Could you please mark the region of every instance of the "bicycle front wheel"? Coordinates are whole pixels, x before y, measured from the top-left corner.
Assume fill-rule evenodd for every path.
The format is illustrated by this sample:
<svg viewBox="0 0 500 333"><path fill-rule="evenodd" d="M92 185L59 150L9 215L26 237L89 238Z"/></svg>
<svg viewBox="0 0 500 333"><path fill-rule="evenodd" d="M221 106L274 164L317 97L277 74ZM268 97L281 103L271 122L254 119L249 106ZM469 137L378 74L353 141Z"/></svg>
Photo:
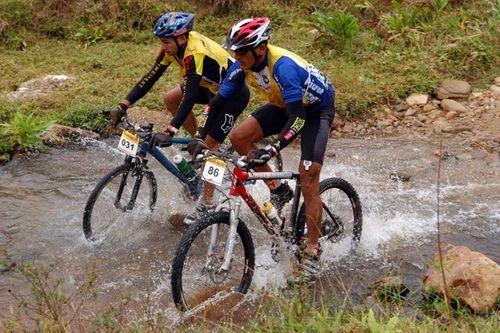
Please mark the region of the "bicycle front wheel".
<svg viewBox="0 0 500 333"><path fill-rule="evenodd" d="M125 223L147 218L153 210L157 199L157 183L154 174L143 166L137 166L133 163L126 163L117 167L107 174L96 186L89 197L84 210L83 221L83 229L86 239L94 241L101 241L107 238L111 238L126 229L121 228Z"/></svg>
<svg viewBox="0 0 500 333"><path fill-rule="evenodd" d="M320 235L320 240L329 240L334 242L338 242L349 237L355 242L360 241L362 230L362 210L359 197L353 186L345 180L340 178L333 177L324 180L320 182L319 187L320 196L323 206ZM299 241L307 235L305 212L305 205L303 204L300 209L297 222L295 229L295 238Z"/></svg>
<svg viewBox="0 0 500 333"><path fill-rule="evenodd" d="M250 232L244 223L240 221L238 225L229 269L225 271L221 269L225 254L226 246L229 241L229 212L218 212L192 225L183 236L177 248L172 267L171 283L173 299L177 308L183 311L214 302L223 302L227 305L239 301L242 295L247 292L252 280L255 261L254 247Z"/></svg>

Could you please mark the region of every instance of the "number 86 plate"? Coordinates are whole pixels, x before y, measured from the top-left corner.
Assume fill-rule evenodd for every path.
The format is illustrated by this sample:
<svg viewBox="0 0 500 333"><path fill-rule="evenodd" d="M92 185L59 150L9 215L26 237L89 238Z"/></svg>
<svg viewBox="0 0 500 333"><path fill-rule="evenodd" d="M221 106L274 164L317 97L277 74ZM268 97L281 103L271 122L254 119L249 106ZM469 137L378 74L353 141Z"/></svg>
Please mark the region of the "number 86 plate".
<svg viewBox="0 0 500 333"><path fill-rule="evenodd" d="M226 170L226 163L222 160L215 158L210 158L206 160L202 175L202 179L211 183L219 186L222 184L225 170Z"/></svg>

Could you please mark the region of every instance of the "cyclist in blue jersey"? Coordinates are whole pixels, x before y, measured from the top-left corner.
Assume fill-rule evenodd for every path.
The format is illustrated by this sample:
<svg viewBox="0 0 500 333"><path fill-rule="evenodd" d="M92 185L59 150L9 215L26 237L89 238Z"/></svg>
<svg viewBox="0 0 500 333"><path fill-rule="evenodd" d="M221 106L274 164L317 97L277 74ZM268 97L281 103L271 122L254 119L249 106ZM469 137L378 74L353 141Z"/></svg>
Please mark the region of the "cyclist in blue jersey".
<svg viewBox="0 0 500 333"><path fill-rule="evenodd" d="M128 94L116 108L110 112L112 126L116 127L120 120L127 115L127 108L146 95L171 64L178 68L179 75L183 80L182 84L167 92L164 96L164 101L167 109L174 117L162 132L155 134L153 144L162 147L171 146L172 138L182 125L194 137L204 140L203 145L215 150L224 140L233 126L236 119L245 108L249 100L249 91L247 86L241 86L237 93L238 99L221 101L216 98L217 112L210 112L212 103L208 104L216 94L229 66L233 63L234 59L219 44L204 36L192 30L194 22L194 14L178 12L168 12L160 17L156 22L152 33L161 40L161 49L152 68L139 80ZM185 219L185 223L193 223L199 213L206 213L208 208L214 208L213 194L214 190L212 186L206 186L202 199L195 213L190 215ZM197 124L192 109L195 104L207 104L201 123Z"/></svg>
<svg viewBox="0 0 500 333"><path fill-rule="evenodd" d="M266 103L255 111L229 134L233 146L240 155L248 155L248 158L260 158L264 155L274 156L301 134L301 155L299 169L305 205L308 231L304 246L300 264L303 276L307 279L312 279L319 270L320 247L318 241L321 228L322 206L319 194L319 178L330 129L335 115L334 102L334 90L328 78L312 65L297 55L284 49L268 44L271 33L271 25L268 17L261 17L241 20L230 27L224 47L234 52L235 62L230 67L227 75L217 94L226 99L230 99L237 95L238 90L247 83L255 89ZM293 197L293 192L286 182L279 184L271 182L267 184L271 190L271 201L279 209ZM277 142L262 149L257 149L255 142L263 138L278 133ZM254 168L259 171L271 171L268 165Z"/></svg>

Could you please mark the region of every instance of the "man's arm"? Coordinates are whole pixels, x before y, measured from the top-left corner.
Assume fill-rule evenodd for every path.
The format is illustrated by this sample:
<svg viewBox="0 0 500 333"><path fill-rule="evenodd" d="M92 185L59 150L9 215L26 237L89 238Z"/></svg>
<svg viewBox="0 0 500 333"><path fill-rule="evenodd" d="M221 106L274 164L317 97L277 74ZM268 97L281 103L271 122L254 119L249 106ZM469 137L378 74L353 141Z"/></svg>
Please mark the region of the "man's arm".
<svg viewBox="0 0 500 333"><path fill-rule="evenodd" d="M201 79L201 75L196 72L196 67L195 60L194 56L189 56L184 59L184 64L186 71L186 76L184 77L183 88L183 94L182 99L177 112L175 116L171 121L169 127L168 125L169 130L175 134L182 125L188 116L195 104L198 94Z"/></svg>
<svg viewBox="0 0 500 333"><path fill-rule="evenodd" d="M282 59L285 60L280 63L281 60L276 63L273 74L276 82L277 82L283 96L287 110L289 114L289 118L278 137L278 141L275 148L279 151L284 148L294 140L300 133L305 123L306 116L305 113L305 109L302 100L301 77L300 69L293 65L289 59Z"/></svg>
<svg viewBox="0 0 500 333"><path fill-rule="evenodd" d="M165 55L165 51L161 50L154 64L150 70L139 80L128 94L123 102L127 107L133 104L138 100L142 98L154 85L166 70L170 63L166 64L163 64L162 61Z"/></svg>

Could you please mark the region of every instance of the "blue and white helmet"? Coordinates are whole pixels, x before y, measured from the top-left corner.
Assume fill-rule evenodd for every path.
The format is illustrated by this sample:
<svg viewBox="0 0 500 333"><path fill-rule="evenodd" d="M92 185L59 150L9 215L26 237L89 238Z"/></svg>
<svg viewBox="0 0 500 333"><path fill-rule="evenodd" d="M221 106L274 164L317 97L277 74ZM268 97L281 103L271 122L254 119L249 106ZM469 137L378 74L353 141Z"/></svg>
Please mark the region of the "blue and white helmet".
<svg viewBox="0 0 500 333"><path fill-rule="evenodd" d="M184 34L192 30L194 22L194 14L189 13L175 12L168 12L160 17L157 21L153 29L153 34L158 37L176 37Z"/></svg>

